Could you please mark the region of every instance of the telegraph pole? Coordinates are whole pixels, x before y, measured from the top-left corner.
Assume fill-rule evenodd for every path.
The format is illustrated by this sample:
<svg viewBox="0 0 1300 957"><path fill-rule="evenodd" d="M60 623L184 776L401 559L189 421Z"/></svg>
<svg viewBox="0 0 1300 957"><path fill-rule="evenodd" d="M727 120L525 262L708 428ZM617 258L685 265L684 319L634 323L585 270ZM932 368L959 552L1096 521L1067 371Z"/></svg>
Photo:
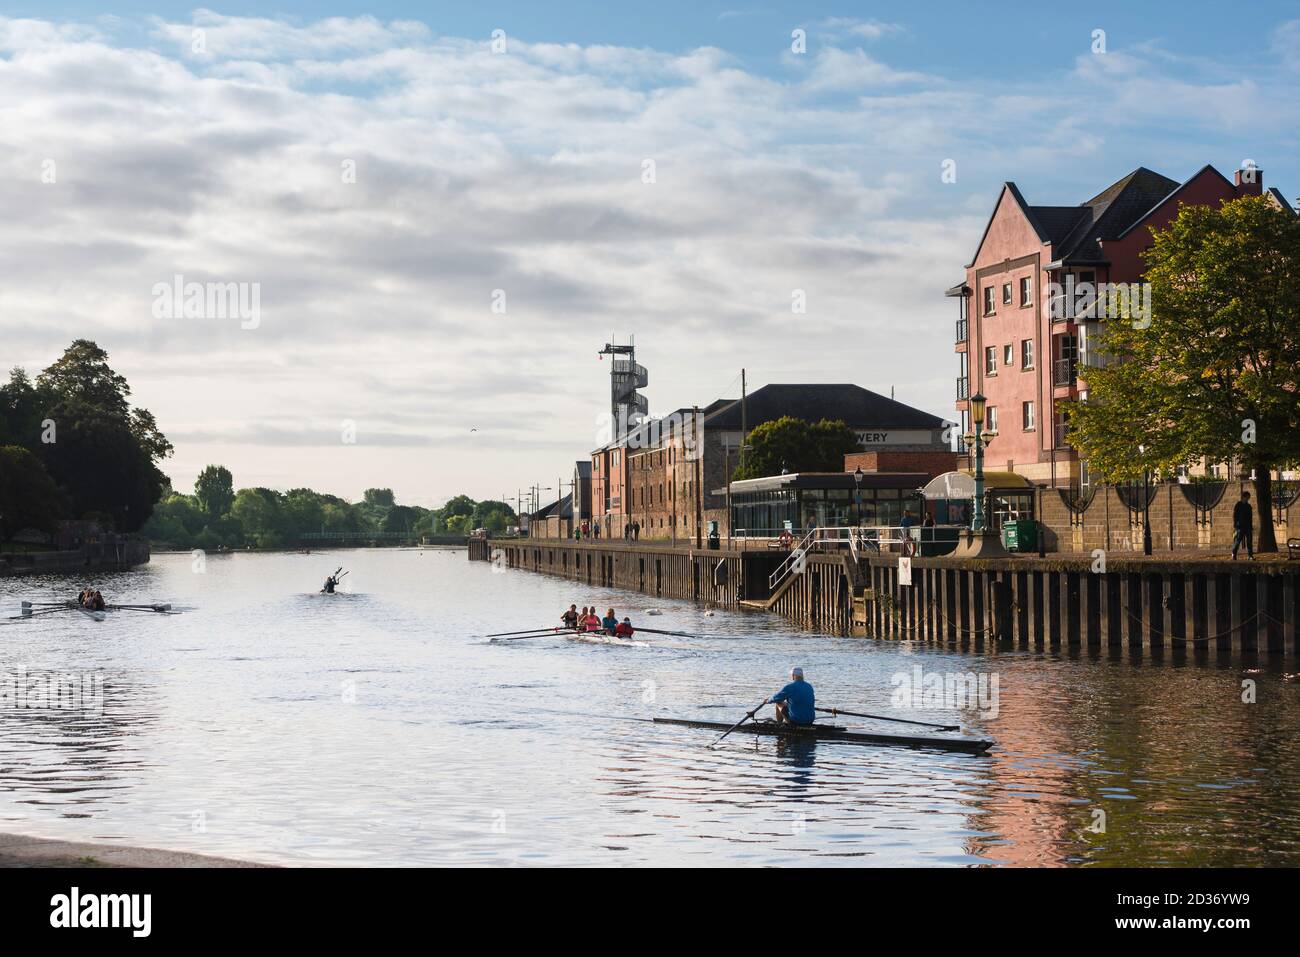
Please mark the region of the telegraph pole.
<svg viewBox="0 0 1300 957"><path fill-rule="evenodd" d="M747 443L746 391L746 371L743 367L741 372L742 388L741 407L742 429L742 435L740 451L740 467L743 473L745 462L745 451Z"/></svg>
<svg viewBox="0 0 1300 957"><path fill-rule="evenodd" d="M695 435L696 448L694 478L696 506L695 511L695 543L697 549L702 547L702 510L701 461L703 456L702 435ZM698 404L693 407L692 429L697 428L700 416Z"/></svg>

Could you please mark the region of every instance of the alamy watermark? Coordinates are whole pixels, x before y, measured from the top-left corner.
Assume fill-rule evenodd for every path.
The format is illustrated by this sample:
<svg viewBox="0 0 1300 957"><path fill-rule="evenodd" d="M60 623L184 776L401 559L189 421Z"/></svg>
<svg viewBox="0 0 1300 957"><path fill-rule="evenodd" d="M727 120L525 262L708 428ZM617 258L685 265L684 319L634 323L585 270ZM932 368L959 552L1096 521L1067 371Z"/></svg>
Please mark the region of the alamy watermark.
<svg viewBox="0 0 1300 957"><path fill-rule="evenodd" d="M160 319L218 319L239 318L241 329L250 330L260 327L260 282L187 282L181 274L175 274L170 282L159 282L154 284L151 291L153 296L152 315Z"/></svg>
<svg viewBox="0 0 1300 957"><path fill-rule="evenodd" d="M891 707L902 710L975 710L981 718L996 718L999 712L999 678L997 674L979 673L925 672L920 665L914 665L910 672L897 672L890 678L894 690L891 695Z"/></svg>
<svg viewBox="0 0 1300 957"><path fill-rule="evenodd" d="M30 672L20 667L16 672L0 672L0 710L61 711L103 714L104 682L102 672L73 673L69 672Z"/></svg>
<svg viewBox="0 0 1300 957"><path fill-rule="evenodd" d="M654 449L674 440L679 440L687 461L694 461L703 455L702 438L704 434L703 413L689 412L675 412L663 417L654 418L621 408L617 416L608 412L597 417L596 445L602 448L616 443L630 449Z"/></svg>
<svg viewBox="0 0 1300 957"><path fill-rule="evenodd" d="M1053 282L1047 285L1049 315L1053 320L1080 319L1107 319L1132 318L1135 328L1147 328L1151 322L1151 283L1077 282L1073 274L1067 274L1064 284Z"/></svg>

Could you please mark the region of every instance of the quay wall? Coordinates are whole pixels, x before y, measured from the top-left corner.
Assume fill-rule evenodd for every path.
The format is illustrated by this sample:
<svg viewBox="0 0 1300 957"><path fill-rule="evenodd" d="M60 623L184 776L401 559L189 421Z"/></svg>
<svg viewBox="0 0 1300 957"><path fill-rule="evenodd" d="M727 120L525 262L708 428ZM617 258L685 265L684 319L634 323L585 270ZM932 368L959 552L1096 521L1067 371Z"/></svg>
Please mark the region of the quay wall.
<svg viewBox="0 0 1300 957"><path fill-rule="evenodd" d="M120 569L148 563L151 555L149 542L141 540L87 544L77 549L51 551L0 553L0 577L34 574L73 572L86 569Z"/></svg>
<svg viewBox="0 0 1300 957"><path fill-rule="evenodd" d="M767 581L785 554L758 551L677 549L645 543L584 543L526 540L471 540L468 558L651 595L768 609L803 627L827 633L898 640L915 640L978 649L988 646L1045 649L1123 649L1132 654L1157 654L1167 650L1239 654L1300 654L1296 631L1300 616L1300 562L1194 561L1110 558L1103 571L1094 571L1095 562L1058 556L1042 560L1026 555L1002 559L912 558L910 586L901 582L898 556L882 555L856 561L846 552L810 553L802 573L790 575L770 594ZM725 583L715 579L718 564L726 565Z"/></svg>

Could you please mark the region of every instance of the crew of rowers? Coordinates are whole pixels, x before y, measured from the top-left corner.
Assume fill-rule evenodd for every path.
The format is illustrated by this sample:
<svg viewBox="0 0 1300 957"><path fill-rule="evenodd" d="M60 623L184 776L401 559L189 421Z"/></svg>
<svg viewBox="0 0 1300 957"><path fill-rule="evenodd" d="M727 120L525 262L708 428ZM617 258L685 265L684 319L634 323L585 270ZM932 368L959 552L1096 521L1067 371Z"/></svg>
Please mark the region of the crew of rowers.
<svg viewBox="0 0 1300 957"><path fill-rule="evenodd" d="M628 617L618 620L614 608L609 608L603 620L599 615L595 606L585 606L579 611L576 605L572 605L561 617L564 627L574 631L589 633L603 633L607 635L622 638L631 638L635 631Z"/></svg>
<svg viewBox="0 0 1300 957"><path fill-rule="evenodd" d="M101 593L97 590L87 588L80 593L77 600L77 605L87 610L102 611L106 610L106 603Z"/></svg>

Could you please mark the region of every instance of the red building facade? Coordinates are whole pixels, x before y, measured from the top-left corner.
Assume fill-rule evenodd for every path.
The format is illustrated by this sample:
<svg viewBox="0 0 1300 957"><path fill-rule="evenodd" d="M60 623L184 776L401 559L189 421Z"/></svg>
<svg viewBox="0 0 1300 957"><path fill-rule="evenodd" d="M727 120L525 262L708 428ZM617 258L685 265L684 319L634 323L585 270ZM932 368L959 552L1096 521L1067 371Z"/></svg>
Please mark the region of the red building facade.
<svg viewBox="0 0 1300 957"><path fill-rule="evenodd" d="M1079 206L1030 206L1012 181L1005 183L962 282L946 292L959 301L955 350L958 356L956 404L964 433L970 430L969 396L981 392L988 401L986 428L997 432L985 451L985 468L1017 472L1036 482L1059 487L1089 482L1087 470L1070 444L1062 400L1086 397L1086 368L1103 360L1088 344L1096 341L1097 320L1071 318L1061 306L1060 289L1068 284L1139 283L1144 269L1140 254L1153 243L1152 231L1164 228L1177 216L1179 205L1212 205L1263 192L1263 171L1253 167L1237 171L1232 182L1209 165L1181 183L1141 167ZM1275 201L1290 208L1276 190L1268 191Z"/></svg>

